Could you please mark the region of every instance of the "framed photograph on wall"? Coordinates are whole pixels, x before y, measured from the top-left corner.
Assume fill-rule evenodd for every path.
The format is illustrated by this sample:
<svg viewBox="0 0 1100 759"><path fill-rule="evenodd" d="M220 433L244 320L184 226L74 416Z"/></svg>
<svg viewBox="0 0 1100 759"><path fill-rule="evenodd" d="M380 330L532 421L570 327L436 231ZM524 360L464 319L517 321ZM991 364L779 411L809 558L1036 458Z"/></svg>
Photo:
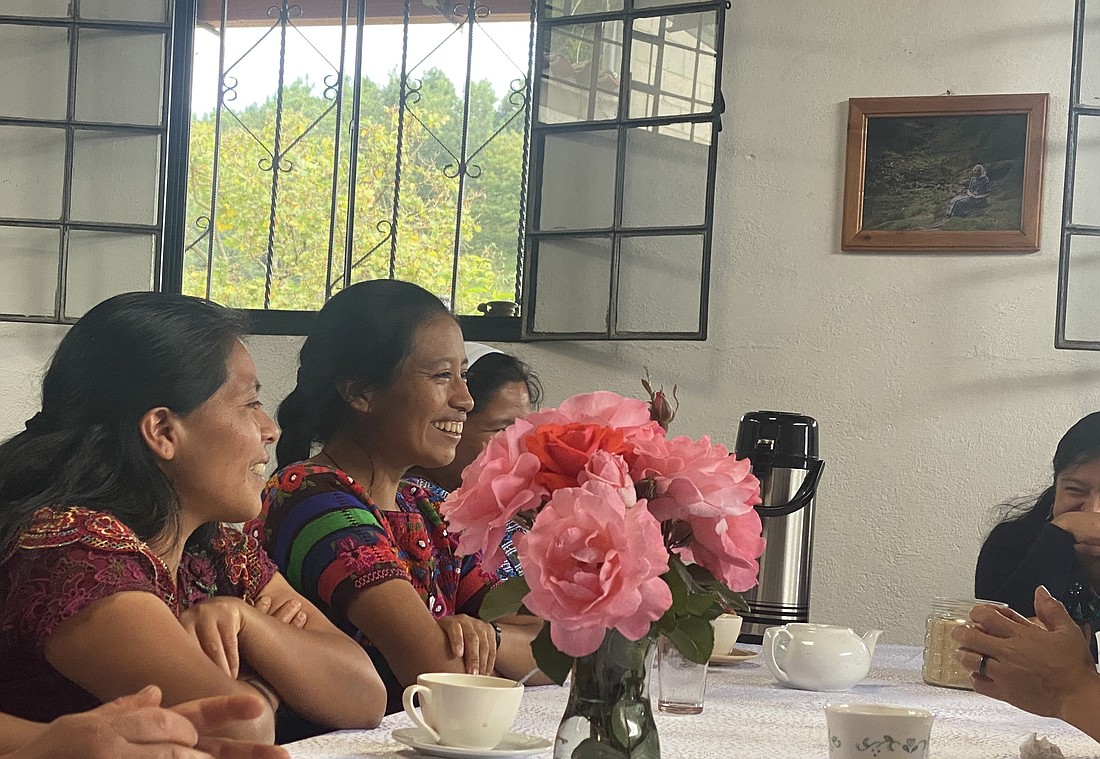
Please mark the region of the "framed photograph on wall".
<svg viewBox="0 0 1100 759"><path fill-rule="evenodd" d="M1038 251L1047 103L1048 94L870 98L849 99L842 239L842 250L924 251Z"/></svg>

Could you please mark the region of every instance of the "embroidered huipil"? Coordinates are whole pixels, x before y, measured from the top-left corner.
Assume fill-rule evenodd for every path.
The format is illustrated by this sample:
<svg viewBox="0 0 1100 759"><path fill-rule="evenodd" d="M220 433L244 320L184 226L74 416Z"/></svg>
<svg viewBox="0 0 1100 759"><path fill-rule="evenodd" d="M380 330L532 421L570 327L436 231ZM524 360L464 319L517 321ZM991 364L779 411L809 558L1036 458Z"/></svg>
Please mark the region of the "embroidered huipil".
<svg viewBox="0 0 1100 759"><path fill-rule="evenodd" d="M358 590L391 580L409 581L435 619L460 613L476 616L482 592L496 583L496 578L482 569L479 556L459 557L456 553L458 539L450 534L436 506L447 494L441 489L403 482L396 496L397 511L379 509L361 486L342 470L318 464L297 463L280 470L269 482L263 498L263 515L245 527L253 536L264 538L267 550L293 587L315 604L342 630L358 641L368 651L387 687L390 712L400 710L401 687L383 657L332 601L337 588L346 583Z"/></svg>
<svg viewBox="0 0 1100 759"><path fill-rule="evenodd" d="M255 540L230 527L220 526L208 552L199 555L184 552L175 578L146 542L111 514L77 507L39 509L0 561L0 689L0 711L41 722L98 705L98 699L60 674L43 658L42 645L62 623L96 601L121 591L149 592L160 598L177 617L186 609L204 599L220 595L236 596L252 603L275 574L276 569Z"/></svg>

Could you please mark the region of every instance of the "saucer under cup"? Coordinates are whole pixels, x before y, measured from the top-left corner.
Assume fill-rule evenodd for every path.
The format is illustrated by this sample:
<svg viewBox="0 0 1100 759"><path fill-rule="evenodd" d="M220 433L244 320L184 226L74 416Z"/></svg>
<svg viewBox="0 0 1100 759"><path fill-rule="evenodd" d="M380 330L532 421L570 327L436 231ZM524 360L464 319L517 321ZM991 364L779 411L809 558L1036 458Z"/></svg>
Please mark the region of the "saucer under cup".
<svg viewBox="0 0 1100 759"><path fill-rule="evenodd" d="M497 746L513 724L525 689L511 680L491 676L450 673L426 673L419 676L416 683L406 688L403 694L403 706L409 717L437 744L453 748L487 750Z"/></svg>

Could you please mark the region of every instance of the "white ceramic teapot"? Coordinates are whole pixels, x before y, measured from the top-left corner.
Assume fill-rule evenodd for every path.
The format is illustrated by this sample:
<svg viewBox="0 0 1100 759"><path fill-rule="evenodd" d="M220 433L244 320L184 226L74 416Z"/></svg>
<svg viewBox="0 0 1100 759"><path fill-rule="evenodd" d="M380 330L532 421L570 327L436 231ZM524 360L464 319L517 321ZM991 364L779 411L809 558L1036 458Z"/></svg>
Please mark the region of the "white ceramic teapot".
<svg viewBox="0 0 1100 759"><path fill-rule="evenodd" d="M762 653L765 664L777 681L786 686L799 689L821 691L841 691L850 689L869 673L874 648L882 630L870 630L861 637L847 627L804 623L791 623L765 630L763 637Z"/></svg>

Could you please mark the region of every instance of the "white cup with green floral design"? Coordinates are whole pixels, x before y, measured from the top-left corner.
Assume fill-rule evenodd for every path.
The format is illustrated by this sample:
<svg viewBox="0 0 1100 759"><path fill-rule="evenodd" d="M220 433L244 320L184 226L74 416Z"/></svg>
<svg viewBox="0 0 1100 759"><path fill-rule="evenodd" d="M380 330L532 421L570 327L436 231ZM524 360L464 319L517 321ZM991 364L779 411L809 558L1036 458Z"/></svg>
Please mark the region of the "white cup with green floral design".
<svg viewBox="0 0 1100 759"><path fill-rule="evenodd" d="M926 709L873 704L845 703L825 706L830 759L927 759L934 714Z"/></svg>

